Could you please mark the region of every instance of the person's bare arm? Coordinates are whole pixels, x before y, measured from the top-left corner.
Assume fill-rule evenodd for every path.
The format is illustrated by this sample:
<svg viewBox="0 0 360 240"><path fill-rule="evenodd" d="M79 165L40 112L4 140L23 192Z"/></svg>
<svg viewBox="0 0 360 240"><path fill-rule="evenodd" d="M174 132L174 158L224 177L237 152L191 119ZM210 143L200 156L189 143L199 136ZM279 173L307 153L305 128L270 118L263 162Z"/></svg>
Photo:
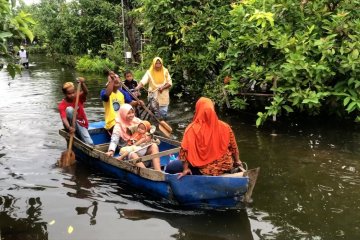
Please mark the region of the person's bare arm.
<svg viewBox="0 0 360 240"><path fill-rule="evenodd" d="M110 71L108 77L108 81L105 92L105 93L108 98L111 94L113 90L114 83L115 77L115 73L112 71Z"/></svg>
<svg viewBox="0 0 360 240"><path fill-rule="evenodd" d="M138 146L143 143L148 142L152 141L151 140L151 137L146 135L147 136L142 137L141 139L134 143L134 145Z"/></svg>
<svg viewBox="0 0 360 240"><path fill-rule="evenodd" d="M172 86L168 83L165 83L163 86L159 87L159 92L162 93L162 91L166 89L171 87Z"/></svg>
<svg viewBox="0 0 360 240"><path fill-rule="evenodd" d="M143 85L140 81L137 86L137 87L134 88L135 91L139 91L142 87L143 89Z"/></svg>
<svg viewBox="0 0 360 240"><path fill-rule="evenodd" d="M183 171L178 175L178 179L179 179L187 175L192 175L192 172L190 168L189 169L189 165L188 161L183 161Z"/></svg>
<svg viewBox="0 0 360 240"><path fill-rule="evenodd" d="M70 133L74 133L75 131L75 127L72 127L67 118L65 117L66 118L62 118L62 120L63 124L68 131Z"/></svg>
<svg viewBox="0 0 360 240"><path fill-rule="evenodd" d="M88 92L88 89L85 83L85 78L81 77L78 77L77 79L80 84L81 84L81 88L84 95L85 96L87 96Z"/></svg>

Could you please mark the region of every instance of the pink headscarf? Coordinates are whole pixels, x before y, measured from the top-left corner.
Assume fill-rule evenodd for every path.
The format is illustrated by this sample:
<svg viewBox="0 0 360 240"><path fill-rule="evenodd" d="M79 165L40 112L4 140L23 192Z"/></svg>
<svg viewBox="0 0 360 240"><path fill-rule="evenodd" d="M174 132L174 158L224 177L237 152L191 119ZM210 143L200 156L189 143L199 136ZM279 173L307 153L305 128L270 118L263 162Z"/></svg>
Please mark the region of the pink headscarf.
<svg viewBox="0 0 360 240"><path fill-rule="evenodd" d="M126 141L130 139L131 137L132 136L127 133L127 128L133 125L136 125L140 123L141 121L139 118L135 117L130 121L127 120L127 115L130 110L133 110L132 106L129 104L124 104L120 107L118 115L115 120L116 122L114 129L114 133L119 134L119 135L122 139Z"/></svg>

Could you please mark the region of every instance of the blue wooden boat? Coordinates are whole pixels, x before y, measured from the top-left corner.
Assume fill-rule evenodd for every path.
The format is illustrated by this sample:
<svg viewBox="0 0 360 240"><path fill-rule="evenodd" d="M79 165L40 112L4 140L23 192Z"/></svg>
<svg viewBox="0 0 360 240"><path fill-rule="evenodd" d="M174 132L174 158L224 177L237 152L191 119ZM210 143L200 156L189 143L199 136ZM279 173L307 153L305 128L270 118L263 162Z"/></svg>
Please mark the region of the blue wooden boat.
<svg viewBox="0 0 360 240"><path fill-rule="evenodd" d="M257 179L259 168L247 170L244 175L239 173L229 174L218 176L192 175L185 176L179 180L176 174L169 174L162 171L156 171L150 168L138 168L134 163L141 161L150 161L155 155L150 155L128 161L119 161L113 157L108 157L105 153L107 150L110 139L109 135L104 128L104 122L95 122L90 124L89 131L95 145L94 147L86 144L77 138L74 138L73 149L77 160L96 168L100 168L103 172L108 173L131 186L167 201L173 204L188 208L243 208L251 199L251 195ZM161 142L159 146L160 151L157 155L161 160L161 166L164 167L169 163L171 154L177 155L179 151L180 142L159 136L157 136ZM69 134L62 129L58 131L68 142Z"/></svg>

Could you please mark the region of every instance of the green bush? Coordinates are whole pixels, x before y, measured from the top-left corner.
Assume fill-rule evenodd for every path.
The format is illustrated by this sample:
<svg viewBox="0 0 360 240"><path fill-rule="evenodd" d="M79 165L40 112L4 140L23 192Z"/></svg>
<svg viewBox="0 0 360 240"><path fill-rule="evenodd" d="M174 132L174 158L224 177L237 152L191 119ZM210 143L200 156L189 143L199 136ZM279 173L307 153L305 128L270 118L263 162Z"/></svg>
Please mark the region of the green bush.
<svg viewBox="0 0 360 240"><path fill-rule="evenodd" d="M28 45L26 48L27 52L29 52L29 54L46 54L47 52L47 46L45 45L41 45L37 44L35 45Z"/></svg>
<svg viewBox="0 0 360 240"><path fill-rule="evenodd" d="M56 61L62 64L67 65L73 67L77 66L76 65L76 56L72 55L68 55L55 53L47 53L48 56L50 56Z"/></svg>
<svg viewBox="0 0 360 240"><path fill-rule="evenodd" d="M76 65L76 69L81 72L90 72L99 73L101 74L108 69L114 70L113 69L115 68L115 64L112 62L107 58L103 59L97 56L93 58L92 58L88 55L84 55L77 60Z"/></svg>
<svg viewBox="0 0 360 240"><path fill-rule="evenodd" d="M135 80L137 80L139 82L142 78L146 71L147 70L136 69L138 70L133 70L132 72Z"/></svg>
<svg viewBox="0 0 360 240"><path fill-rule="evenodd" d="M144 6L138 10L143 16L147 37L152 39L148 54L159 54L169 63L175 80L181 79L184 88L215 98L219 102L224 102L223 87L227 89L232 108L241 109L249 106L246 97L240 97L239 93L249 91L251 85L255 90L263 86L268 86L266 91L274 91L275 95L271 101L264 102L264 110L258 113L257 127L270 117L295 113L305 113L310 116L324 113L337 115L343 118L352 118L360 122L360 11L354 11L360 7L359 1L327 1L269 0L265 1L245 0L241 1L217 0L204 2L199 0L179 1L160 0L155 2L150 0L141 0ZM224 86L223 79L227 76L232 76L229 85ZM272 84L276 82L277 88Z"/></svg>

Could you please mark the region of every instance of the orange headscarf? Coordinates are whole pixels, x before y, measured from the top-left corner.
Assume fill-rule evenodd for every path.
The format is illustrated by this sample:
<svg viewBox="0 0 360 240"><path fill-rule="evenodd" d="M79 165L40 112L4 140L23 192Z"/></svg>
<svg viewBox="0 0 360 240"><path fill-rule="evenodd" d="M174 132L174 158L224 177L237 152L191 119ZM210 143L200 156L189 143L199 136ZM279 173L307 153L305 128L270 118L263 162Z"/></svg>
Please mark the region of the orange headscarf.
<svg viewBox="0 0 360 240"><path fill-rule="evenodd" d="M196 104L193 122L186 128L181 145L183 149L187 150L187 159L193 167L200 167L212 162L215 160L220 158L227 152L230 140L230 133L229 126L225 123L219 120L215 111L213 102L209 98L201 97Z"/></svg>
<svg viewBox="0 0 360 240"><path fill-rule="evenodd" d="M138 124L143 124L145 126L146 130L146 132L149 132L151 128L151 125L149 121L143 120Z"/></svg>
<svg viewBox="0 0 360 240"><path fill-rule="evenodd" d="M139 140L145 136L146 136L146 133L140 133L137 131L135 131L131 136L131 137L128 141L128 145L131 145L135 143L132 141L136 141L135 142ZM143 120L138 124L138 128L141 124L145 126L145 129L147 133L150 131L151 127L151 125L149 121Z"/></svg>
<svg viewBox="0 0 360 240"><path fill-rule="evenodd" d="M159 57L155 57L152 62L152 64L148 70L151 76L155 83L156 84L161 84L165 83L165 72L166 68L163 65L163 60ZM162 66L160 70L156 70L155 68L156 62L159 60L162 64Z"/></svg>
<svg viewBox="0 0 360 240"><path fill-rule="evenodd" d="M130 110L133 110L132 106L129 104L122 104L119 110L118 116L116 119L116 124L114 130L122 139L126 141L130 139L131 137L132 136L128 134L127 129L130 126L139 124L141 121L139 118L135 117L130 121L127 120L127 115Z"/></svg>

